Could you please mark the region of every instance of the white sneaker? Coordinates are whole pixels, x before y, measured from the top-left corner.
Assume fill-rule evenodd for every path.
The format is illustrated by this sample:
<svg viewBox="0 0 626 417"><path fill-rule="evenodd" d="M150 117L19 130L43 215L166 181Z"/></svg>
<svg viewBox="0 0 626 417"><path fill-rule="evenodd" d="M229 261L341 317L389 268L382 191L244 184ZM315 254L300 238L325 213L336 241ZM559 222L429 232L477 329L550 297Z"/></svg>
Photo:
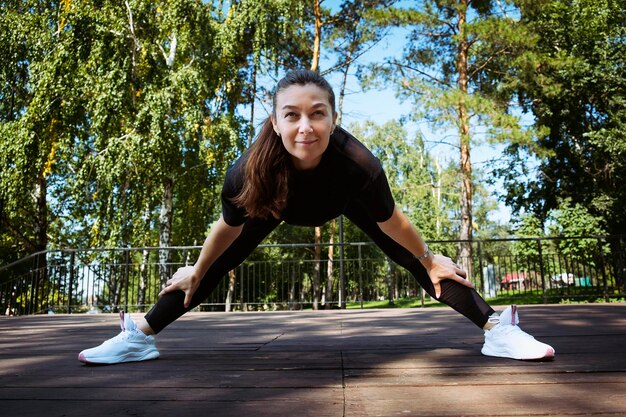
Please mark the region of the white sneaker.
<svg viewBox="0 0 626 417"><path fill-rule="evenodd" d="M137 328L136 324L129 315L124 315L123 310L120 314L120 324L122 332L116 336L104 342L100 345L96 347L84 350L78 356L79 361L90 364L113 364L125 362L149 360L159 358L159 353L156 347L154 336L146 336L142 331Z"/></svg>
<svg viewBox="0 0 626 417"><path fill-rule="evenodd" d="M517 306L513 305L503 311L499 316L495 315L488 320L492 323L497 323L489 330L485 330L485 342L481 351L483 355L516 359L521 360L531 360L552 359L555 355L555 350L550 346L544 343L538 341L532 336L521 330L518 325L519 319L517 312Z"/></svg>

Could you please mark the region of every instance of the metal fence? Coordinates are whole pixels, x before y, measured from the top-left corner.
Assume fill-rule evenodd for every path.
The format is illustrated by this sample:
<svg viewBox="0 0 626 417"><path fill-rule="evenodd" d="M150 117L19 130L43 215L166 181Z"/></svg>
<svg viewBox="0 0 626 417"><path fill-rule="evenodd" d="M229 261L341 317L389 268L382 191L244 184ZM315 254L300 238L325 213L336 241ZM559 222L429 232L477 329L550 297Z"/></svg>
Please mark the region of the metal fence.
<svg viewBox="0 0 626 417"><path fill-rule="evenodd" d="M322 259L316 259L314 244L279 245L260 245L245 262L225 276L221 283L198 309L203 310L261 310L352 307L362 307L371 302L404 302L422 306L432 301L407 271L389 261L372 242L343 243L343 258L329 259L329 245L321 245ZM165 248L70 249L41 252L0 268L0 315L17 315L51 313L108 312L123 309L127 311L145 311L155 302L166 280L181 266L193 264L199 253L200 247L172 247ZM531 303L551 303L572 300L606 301L624 297L625 259L624 236L594 236L590 237L560 238L497 239L467 242L472 246L472 261L454 258L461 241L428 242L435 252L442 253L472 268L471 279L480 293L489 300ZM337 254L339 244L332 251Z"/></svg>

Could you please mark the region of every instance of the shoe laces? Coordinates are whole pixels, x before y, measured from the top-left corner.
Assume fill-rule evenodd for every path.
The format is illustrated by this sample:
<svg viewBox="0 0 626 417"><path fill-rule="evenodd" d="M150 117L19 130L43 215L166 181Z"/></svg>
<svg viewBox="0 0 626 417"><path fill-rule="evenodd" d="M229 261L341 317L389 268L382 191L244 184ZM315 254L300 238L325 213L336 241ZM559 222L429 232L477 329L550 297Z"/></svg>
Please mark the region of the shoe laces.
<svg viewBox="0 0 626 417"><path fill-rule="evenodd" d="M495 326L492 330L496 330L497 333L501 336L511 337L515 338L534 339L534 337L527 333L522 330L518 325L507 323L500 323Z"/></svg>
<svg viewBox="0 0 626 417"><path fill-rule="evenodd" d="M122 310L119 315L120 319L120 326L122 330L119 334L112 338L104 342L107 343L115 343L125 341L130 338L132 334L136 333L137 330L130 316L125 319L125 314Z"/></svg>
<svg viewBox="0 0 626 417"><path fill-rule="evenodd" d="M107 340L106 343L114 344L120 342L126 341L130 336L129 332L125 330L119 333L119 334L112 338Z"/></svg>

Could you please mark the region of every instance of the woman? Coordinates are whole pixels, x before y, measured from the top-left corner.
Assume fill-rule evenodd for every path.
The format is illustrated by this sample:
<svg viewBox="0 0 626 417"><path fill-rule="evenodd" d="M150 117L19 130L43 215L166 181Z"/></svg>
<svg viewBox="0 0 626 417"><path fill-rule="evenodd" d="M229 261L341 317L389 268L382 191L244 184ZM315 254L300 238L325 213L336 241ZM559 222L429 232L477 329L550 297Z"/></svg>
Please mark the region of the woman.
<svg viewBox="0 0 626 417"><path fill-rule="evenodd" d="M227 272L240 264L265 237L283 221L295 225L318 226L343 214L366 233L393 261L408 269L431 296L455 309L486 331L482 354L519 359L541 359L554 357L554 349L520 330L515 306L510 307L500 316L481 298L467 279L466 273L447 257L433 254L406 216L396 207L380 162L359 142L346 131L336 126L335 95L327 81L314 72L304 70L289 73L278 84L274 93L272 115L266 120L256 141L227 173L222 193L222 215L208 234L196 264L180 268L167 283L155 305L138 324L122 313L122 333L98 346L81 352L78 360L87 363L107 364L153 359L159 356L153 336L179 317L205 300Z"/></svg>

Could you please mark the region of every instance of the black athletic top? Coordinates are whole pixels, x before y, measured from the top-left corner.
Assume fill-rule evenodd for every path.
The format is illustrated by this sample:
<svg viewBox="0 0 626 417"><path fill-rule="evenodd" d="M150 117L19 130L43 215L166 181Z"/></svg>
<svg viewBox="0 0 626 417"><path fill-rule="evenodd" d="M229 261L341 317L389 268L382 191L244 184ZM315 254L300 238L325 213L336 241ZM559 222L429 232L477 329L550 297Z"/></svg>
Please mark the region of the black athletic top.
<svg viewBox="0 0 626 417"><path fill-rule="evenodd" d="M330 138L329 145L318 166L310 170L299 171L295 170L290 182L287 203L280 220L293 225L310 226L319 226L339 216L348 204L359 204L375 222L383 222L391 217L394 207L394 201L386 177L379 160L361 143L344 129L337 128ZM244 224L247 218L245 210L233 204L230 199L239 194L243 184L244 153L227 172L221 195L223 217L226 223L232 226Z"/></svg>

